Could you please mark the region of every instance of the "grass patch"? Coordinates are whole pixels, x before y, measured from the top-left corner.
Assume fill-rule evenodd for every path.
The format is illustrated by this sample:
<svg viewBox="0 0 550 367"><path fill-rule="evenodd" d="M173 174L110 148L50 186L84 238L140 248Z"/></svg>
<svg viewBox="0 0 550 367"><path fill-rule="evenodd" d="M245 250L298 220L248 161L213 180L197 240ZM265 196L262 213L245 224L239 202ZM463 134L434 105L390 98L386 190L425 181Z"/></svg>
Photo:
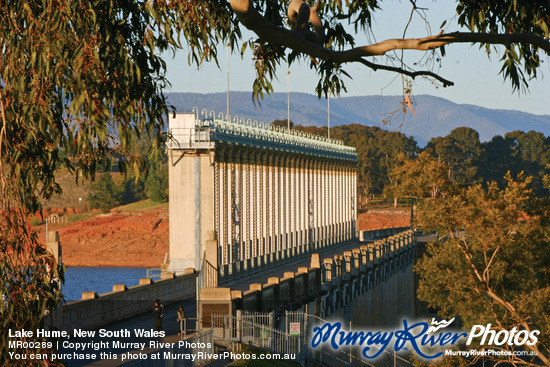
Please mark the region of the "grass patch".
<svg viewBox="0 0 550 367"><path fill-rule="evenodd" d="M262 359L261 355L273 354L259 348L243 344L241 353L251 355L250 359L244 359L237 360L227 365L230 366L236 366L243 367L241 366L252 367L301 367L300 363L290 360L280 360ZM282 358L284 355L281 355Z"/></svg>
<svg viewBox="0 0 550 367"><path fill-rule="evenodd" d="M116 211L124 212L133 211L158 210L168 210L168 202L162 203L155 202L149 199L125 205L115 208Z"/></svg>
<svg viewBox="0 0 550 367"><path fill-rule="evenodd" d="M95 217L99 214L97 212L93 212L89 211L87 212L83 212L67 216L68 220L67 218L68 223L74 223L90 219L91 218Z"/></svg>
<svg viewBox="0 0 550 367"><path fill-rule="evenodd" d="M38 226L42 224L42 221L40 220L35 216L33 216L30 221L31 225L31 226L36 227L34 226Z"/></svg>
<svg viewBox="0 0 550 367"><path fill-rule="evenodd" d="M117 212L134 212L138 211L161 210L168 210L168 203L160 203L154 202L149 199L129 204L114 208ZM68 216L68 222L73 223L86 220L97 216L99 212L95 211L89 211Z"/></svg>

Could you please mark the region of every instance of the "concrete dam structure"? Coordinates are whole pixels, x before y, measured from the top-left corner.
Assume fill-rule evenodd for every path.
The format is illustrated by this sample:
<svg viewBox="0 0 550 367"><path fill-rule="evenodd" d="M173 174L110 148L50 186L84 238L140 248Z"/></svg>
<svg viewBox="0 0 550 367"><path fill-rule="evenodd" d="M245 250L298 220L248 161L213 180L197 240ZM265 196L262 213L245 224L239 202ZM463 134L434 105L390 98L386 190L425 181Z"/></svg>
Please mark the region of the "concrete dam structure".
<svg viewBox="0 0 550 367"><path fill-rule="evenodd" d="M177 272L187 268L203 269L203 287L217 286L221 282L268 267L297 256L302 256L322 248L357 239L356 173L357 155L354 148L344 146L341 141L236 118L230 121L215 118L215 114L204 111L200 119L198 113L171 115L169 121L170 140L168 144L170 195L170 271Z"/></svg>
<svg viewBox="0 0 550 367"><path fill-rule="evenodd" d="M171 138L168 144L170 187L170 271L176 273L186 268L200 269L197 296L199 300L198 313L207 324L211 314L233 314L238 310L253 312L267 312L297 304L317 303L309 309L323 316L337 315L350 320L358 305L363 310L362 314L380 324L397 316L414 314L414 280L412 272L415 235L405 227L389 231L372 231L369 243L362 232L360 244L357 226L356 183L357 155L354 148L345 146L342 142L252 121L235 118L231 121L204 110L200 116L196 113L171 115L169 122ZM307 263L294 271L259 283L254 274L268 274L283 265L301 259ZM405 234L376 242L381 239L401 232ZM339 255L326 255L336 249L342 249ZM359 303L352 308L354 299Z"/></svg>

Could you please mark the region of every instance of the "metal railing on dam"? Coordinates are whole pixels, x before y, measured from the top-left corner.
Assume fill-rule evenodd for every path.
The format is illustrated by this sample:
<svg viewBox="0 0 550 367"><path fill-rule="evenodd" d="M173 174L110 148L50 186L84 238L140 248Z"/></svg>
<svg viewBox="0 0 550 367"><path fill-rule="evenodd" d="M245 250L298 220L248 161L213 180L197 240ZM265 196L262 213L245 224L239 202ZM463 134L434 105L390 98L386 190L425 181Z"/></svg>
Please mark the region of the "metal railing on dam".
<svg viewBox="0 0 550 367"><path fill-rule="evenodd" d="M121 367L157 367L161 366L170 367L190 367L203 365L212 360L211 356L215 353L213 330L206 330L192 336L184 341L179 342L169 347L164 347L147 353L147 357L140 359L136 357L132 360L132 354L139 354L131 352L127 353L127 357L130 361L117 365ZM160 360L151 358L151 354L157 354L163 358ZM185 356L193 355L194 359L185 358Z"/></svg>
<svg viewBox="0 0 550 367"><path fill-rule="evenodd" d="M322 158L333 158L357 161L357 156L355 148L344 145L343 141L329 138L304 132L242 118L234 117L229 121L220 115L216 118L216 112L203 110L202 114L204 118L200 118L198 112L195 113L195 126L177 127L169 127L168 132L170 137L167 143L168 149L214 149L216 144L220 142L289 153L305 154Z"/></svg>

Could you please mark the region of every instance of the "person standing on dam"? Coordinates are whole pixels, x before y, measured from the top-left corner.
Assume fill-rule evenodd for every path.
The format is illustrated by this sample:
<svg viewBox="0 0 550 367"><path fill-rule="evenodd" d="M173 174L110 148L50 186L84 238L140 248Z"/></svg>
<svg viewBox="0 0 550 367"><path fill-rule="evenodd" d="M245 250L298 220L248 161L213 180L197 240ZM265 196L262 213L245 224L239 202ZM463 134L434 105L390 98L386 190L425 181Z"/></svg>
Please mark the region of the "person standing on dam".
<svg viewBox="0 0 550 367"><path fill-rule="evenodd" d="M162 331L162 321L164 314L164 306L161 304L159 299L156 299L153 308L154 328L155 331Z"/></svg>
<svg viewBox="0 0 550 367"><path fill-rule="evenodd" d="M180 305L177 312L177 321L179 324L179 331L178 335L184 337L185 337L186 331L185 318L186 320L185 312L183 308L184 307Z"/></svg>

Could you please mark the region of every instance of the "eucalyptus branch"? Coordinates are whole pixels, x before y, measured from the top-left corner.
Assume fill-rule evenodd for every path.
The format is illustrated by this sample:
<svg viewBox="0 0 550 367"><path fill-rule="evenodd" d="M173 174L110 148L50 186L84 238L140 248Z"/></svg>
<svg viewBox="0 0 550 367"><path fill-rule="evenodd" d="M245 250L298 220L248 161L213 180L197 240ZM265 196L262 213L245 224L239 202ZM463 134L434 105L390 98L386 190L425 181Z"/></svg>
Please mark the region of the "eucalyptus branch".
<svg viewBox="0 0 550 367"><path fill-rule="evenodd" d="M465 43L498 44L508 46L512 44L528 44L541 49L550 55L550 42L539 36L531 34L516 34L512 33L506 34L499 34L468 32L443 33L421 38L395 39L389 39L374 44L357 47L342 51L335 51L318 44L309 41L299 33L275 25L265 18L255 9L250 0L230 0L230 5L240 22L264 41L276 46L289 48L297 52L305 54L315 58L339 64L357 62L362 62L361 58L383 55L392 50L408 50L429 51L453 43ZM388 69L399 73L402 69Z"/></svg>
<svg viewBox="0 0 550 367"><path fill-rule="evenodd" d="M398 67L394 67L386 65L378 64L373 63L362 58L361 57L358 61L364 65L374 70L375 71L379 69L381 70L385 70L409 76L414 79L418 76L424 76L431 77L441 82L444 87L455 85L453 84L455 83L442 77L437 74L430 71L411 71L403 69Z"/></svg>
<svg viewBox="0 0 550 367"><path fill-rule="evenodd" d="M484 278L486 278L488 283L489 281L489 269L498 252L502 245L500 244L499 244L496 249L493 253L488 263L487 264L483 274Z"/></svg>

